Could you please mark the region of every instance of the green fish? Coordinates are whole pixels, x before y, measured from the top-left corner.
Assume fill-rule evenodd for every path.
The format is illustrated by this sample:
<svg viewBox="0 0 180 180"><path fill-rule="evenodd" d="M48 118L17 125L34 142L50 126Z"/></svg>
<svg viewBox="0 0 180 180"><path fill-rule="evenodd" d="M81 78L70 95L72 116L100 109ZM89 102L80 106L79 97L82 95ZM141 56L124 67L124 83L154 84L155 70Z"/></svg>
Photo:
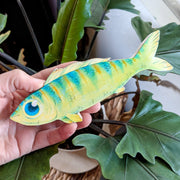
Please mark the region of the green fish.
<svg viewBox="0 0 180 180"><path fill-rule="evenodd" d="M127 59L114 60L97 58L98 59L91 59L86 61L74 63L63 69L58 69L52 72L46 81L44 86L31 94L21 102L17 108L12 114L10 118L14 121L26 125L39 125L49 123L56 120L60 120L66 123L78 122L82 121L82 117L80 116L79 112L84 110L101 101L114 93L120 92L124 90L124 86L130 78L139 72L148 69L159 71L170 71L173 67L166 61L156 57L155 56L158 47L160 32L156 31L152 33L145 39L135 55L131 58Z"/></svg>

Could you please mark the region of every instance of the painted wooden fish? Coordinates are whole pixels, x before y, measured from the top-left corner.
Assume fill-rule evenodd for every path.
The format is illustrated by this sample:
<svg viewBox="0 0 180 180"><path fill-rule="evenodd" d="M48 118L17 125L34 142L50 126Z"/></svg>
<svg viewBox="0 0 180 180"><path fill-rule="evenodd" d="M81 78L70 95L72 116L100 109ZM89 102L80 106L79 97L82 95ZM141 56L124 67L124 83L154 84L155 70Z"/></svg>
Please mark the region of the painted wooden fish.
<svg viewBox="0 0 180 180"><path fill-rule="evenodd" d="M25 125L39 125L49 123L55 120L59 119L66 123L79 122L83 120L79 114L79 112L88 108L112 94L114 93L123 91L126 83L130 78L140 71L148 69L160 71L168 71L172 69L172 66L166 61L156 57L155 54L158 46L160 31L156 31L152 33L144 40L137 53L133 58L117 60L103 59L93 59L75 63L63 69L58 69L51 73L51 74L46 81L44 86L31 94L24 100L20 104L10 117L12 120Z"/></svg>

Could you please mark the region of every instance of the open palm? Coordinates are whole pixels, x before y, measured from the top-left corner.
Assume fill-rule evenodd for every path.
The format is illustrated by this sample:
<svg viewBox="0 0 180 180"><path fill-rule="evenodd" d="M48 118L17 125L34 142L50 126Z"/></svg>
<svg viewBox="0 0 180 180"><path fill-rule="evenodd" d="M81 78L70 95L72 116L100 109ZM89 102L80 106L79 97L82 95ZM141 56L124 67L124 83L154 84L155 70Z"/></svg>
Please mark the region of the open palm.
<svg viewBox="0 0 180 180"><path fill-rule="evenodd" d="M78 129L88 126L91 121L90 113L98 112L100 105L98 104L80 113L82 114L83 121L79 123L66 124L58 120L44 125L36 126L25 126L10 120L9 118L11 114L16 108L20 102L32 92L42 87L45 80L53 70L56 66L42 71L34 75L34 77L28 75L22 71L18 70L14 70L0 75L0 165L10 161L30 152L53 144L57 143L69 137ZM67 63L59 66L60 68L67 66Z"/></svg>

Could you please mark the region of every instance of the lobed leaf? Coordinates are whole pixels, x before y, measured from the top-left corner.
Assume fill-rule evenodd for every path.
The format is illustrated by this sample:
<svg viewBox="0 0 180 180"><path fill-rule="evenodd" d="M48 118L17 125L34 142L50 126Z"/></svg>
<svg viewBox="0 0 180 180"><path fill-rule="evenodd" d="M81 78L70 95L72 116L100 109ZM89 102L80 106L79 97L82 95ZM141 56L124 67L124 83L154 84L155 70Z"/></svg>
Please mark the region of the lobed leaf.
<svg viewBox="0 0 180 180"><path fill-rule="evenodd" d="M85 146L87 150L87 154L90 158L94 158L95 159L100 163L103 176L108 179L115 180L119 179L128 180L138 180L142 179L149 180L179 180L180 176L179 176L172 172L166 164L162 161L158 159L154 165L151 164L146 161L138 159L139 158L133 158L128 155L124 155L123 159L120 159L117 155L115 151L117 145L121 138L118 137L117 139L113 138L103 138L99 136L91 134L82 134L78 136L76 136L73 140L73 144L81 146Z"/></svg>
<svg viewBox="0 0 180 180"><path fill-rule="evenodd" d="M152 99L152 94L146 91L142 91L140 97L138 105L133 116L126 126L127 128L127 132L118 145L116 149L116 152L120 158L123 158L123 155L128 154L132 156L132 157L136 157L137 153L140 153L149 163L155 164L155 158L158 157L162 158L166 162L167 162L174 172L180 175L180 158L179 154L180 150L180 116L170 112L163 111L162 106L159 102Z"/></svg>
<svg viewBox="0 0 180 180"><path fill-rule="evenodd" d="M152 32L158 29L161 33L160 34L160 39L159 46L157 51L156 56L166 60L175 68L171 71L170 70L171 73L180 74L180 25L178 25L175 23L171 23L159 28L153 28L151 22L144 22L140 17L136 17L132 19L132 25L141 40L145 39L146 36ZM139 73L139 75L143 74L144 75L150 75L151 72L149 71L145 71L141 73ZM169 72L160 72L152 71L155 72L156 74L165 75Z"/></svg>
<svg viewBox="0 0 180 180"><path fill-rule="evenodd" d="M45 65L47 66L56 61L60 60L62 63L70 61L75 60L77 56L76 53L77 49L77 45L79 41L82 37L84 33L84 25L87 20L91 15L91 10L90 12L92 0L66 0L60 10L58 14L57 22L53 25L52 32L52 37L53 41L52 44L50 44L48 53L45 54Z"/></svg>
<svg viewBox="0 0 180 180"><path fill-rule="evenodd" d="M8 163L2 166L0 166L0 180L38 180L42 179L43 176L49 172L49 161L50 157L56 153L57 153L58 147L58 145L54 145L31 153L21 158Z"/></svg>

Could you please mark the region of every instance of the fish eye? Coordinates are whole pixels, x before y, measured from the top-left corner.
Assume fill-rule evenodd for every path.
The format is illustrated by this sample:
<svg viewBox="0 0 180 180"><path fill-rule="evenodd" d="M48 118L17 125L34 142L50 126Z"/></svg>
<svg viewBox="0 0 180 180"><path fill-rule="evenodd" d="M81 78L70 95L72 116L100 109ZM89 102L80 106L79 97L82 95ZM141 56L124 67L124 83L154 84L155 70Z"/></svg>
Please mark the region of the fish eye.
<svg viewBox="0 0 180 180"><path fill-rule="evenodd" d="M30 116L34 116L38 114L40 109L36 100L35 100L31 102L28 102L25 106L25 110L26 114Z"/></svg>

